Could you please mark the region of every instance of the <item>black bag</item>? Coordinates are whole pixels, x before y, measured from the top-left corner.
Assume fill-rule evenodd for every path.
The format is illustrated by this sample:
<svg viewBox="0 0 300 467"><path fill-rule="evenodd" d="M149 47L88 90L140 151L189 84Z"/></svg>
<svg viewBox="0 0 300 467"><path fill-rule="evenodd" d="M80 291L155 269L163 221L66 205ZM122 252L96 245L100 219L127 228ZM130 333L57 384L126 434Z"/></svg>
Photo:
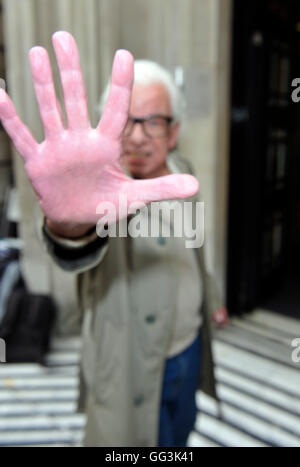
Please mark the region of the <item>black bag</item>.
<svg viewBox="0 0 300 467"><path fill-rule="evenodd" d="M52 328L56 314L56 308L54 303L50 296L46 295L39 295L30 293L24 288L15 288L8 298L7 305L4 315L0 324L0 338L4 339L6 344L6 359L7 363L20 362L34 362L43 364L45 355L48 352L51 333Z"/></svg>

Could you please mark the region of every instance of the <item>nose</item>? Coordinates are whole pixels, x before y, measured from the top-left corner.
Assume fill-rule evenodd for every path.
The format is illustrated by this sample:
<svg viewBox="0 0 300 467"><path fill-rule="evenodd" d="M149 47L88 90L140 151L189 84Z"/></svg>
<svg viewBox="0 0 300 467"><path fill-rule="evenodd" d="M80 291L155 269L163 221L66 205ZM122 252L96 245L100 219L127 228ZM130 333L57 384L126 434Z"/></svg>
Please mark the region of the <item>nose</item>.
<svg viewBox="0 0 300 467"><path fill-rule="evenodd" d="M133 143L138 144L142 143L143 141L147 139L147 137L145 134L141 123L137 122L135 122L131 134L129 138Z"/></svg>

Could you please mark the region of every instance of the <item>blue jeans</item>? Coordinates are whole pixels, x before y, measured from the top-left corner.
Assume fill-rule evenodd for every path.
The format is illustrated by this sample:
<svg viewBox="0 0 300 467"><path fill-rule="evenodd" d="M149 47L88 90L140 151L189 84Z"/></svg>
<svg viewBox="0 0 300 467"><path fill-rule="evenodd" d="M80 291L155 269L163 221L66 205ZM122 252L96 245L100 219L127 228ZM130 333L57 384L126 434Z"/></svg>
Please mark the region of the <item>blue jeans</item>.
<svg viewBox="0 0 300 467"><path fill-rule="evenodd" d="M201 340L201 334L199 334L195 341L184 351L178 355L167 360L166 363L163 381L160 413L158 446L186 446L187 439L194 426L197 411L195 397L196 392L198 388L201 362L200 350Z"/></svg>

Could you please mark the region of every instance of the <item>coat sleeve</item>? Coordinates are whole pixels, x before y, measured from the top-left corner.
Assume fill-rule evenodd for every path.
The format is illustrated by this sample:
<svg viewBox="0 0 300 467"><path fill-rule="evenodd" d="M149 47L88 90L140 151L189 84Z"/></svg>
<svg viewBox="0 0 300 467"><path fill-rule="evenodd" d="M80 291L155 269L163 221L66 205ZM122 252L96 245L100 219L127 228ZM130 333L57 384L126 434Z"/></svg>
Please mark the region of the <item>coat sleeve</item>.
<svg viewBox="0 0 300 467"><path fill-rule="evenodd" d="M204 287L207 318L210 318L212 314L218 310L223 304L220 296L218 292L216 281L213 275L208 272L205 262L203 246L198 251L198 256Z"/></svg>
<svg viewBox="0 0 300 467"><path fill-rule="evenodd" d="M108 238L99 238L94 227L87 235L77 240L65 239L57 236L48 229L44 219L41 226L40 224L39 232L42 242L45 246L49 254L55 263L64 270L74 273L81 273L91 269L98 265L104 257L108 248Z"/></svg>
<svg viewBox="0 0 300 467"><path fill-rule="evenodd" d="M221 307L224 305L219 294L216 282L215 277L208 272L206 265L204 250L204 245L198 250L198 255L200 263L200 267L203 278L206 300L206 307L208 318ZM181 168L181 172L188 173L195 176L194 170L190 162L185 159L178 158L175 163ZM201 195L199 194L192 198L194 202L202 201Z"/></svg>
<svg viewBox="0 0 300 467"><path fill-rule="evenodd" d="M209 312L210 316L224 305L218 292L216 281L214 277L206 271L206 287Z"/></svg>

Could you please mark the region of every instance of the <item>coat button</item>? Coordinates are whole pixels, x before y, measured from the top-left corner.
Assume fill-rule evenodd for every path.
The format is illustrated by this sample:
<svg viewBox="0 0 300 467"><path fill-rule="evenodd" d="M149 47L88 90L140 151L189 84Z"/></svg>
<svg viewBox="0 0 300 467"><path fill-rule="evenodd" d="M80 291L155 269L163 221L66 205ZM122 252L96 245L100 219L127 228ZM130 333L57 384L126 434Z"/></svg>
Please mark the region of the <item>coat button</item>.
<svg viewBox="0 0 300 467"><path fill-rule="evenodd" d="M146 317L146 322L149 324L151 324L155 322L156 320L156 316L154 315L149 315L147 316Z"/></svg>
<svg viewBox="0 0 300 467"><path fill-rule="evenodd" d="M139 406L144 402L144 396L141 394L137 396L134 399L134 405L138 407Z"/></svg>
<svg viewBox="0 0 300 467"><path fill-rule="evenodd" d="M165 245L166 243L166 238L162 237L158 237L157 240L158 244L161 245Z"/></svg>

